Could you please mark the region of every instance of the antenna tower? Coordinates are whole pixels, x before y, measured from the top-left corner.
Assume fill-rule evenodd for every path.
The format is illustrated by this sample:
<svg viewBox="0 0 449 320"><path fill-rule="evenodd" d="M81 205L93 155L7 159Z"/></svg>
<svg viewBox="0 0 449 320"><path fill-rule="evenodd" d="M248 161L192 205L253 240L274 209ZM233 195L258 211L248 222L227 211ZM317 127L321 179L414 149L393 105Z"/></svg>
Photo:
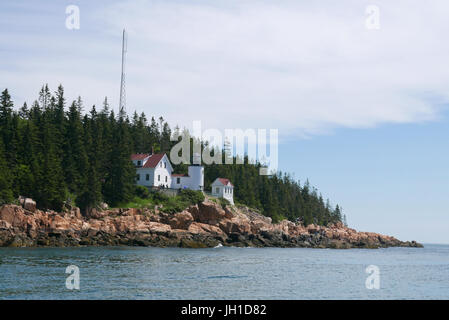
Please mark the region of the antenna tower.
<svg viewBox="0 0 449 320"><path fill-rule="evenodd" d="M119 110L119 114L122 115L125 111L126 113L126 99L125 78L125 66L127 47L127 36L125 30L126 29L123 29L122 48L122 57L121 78L120 95Z"/></svg>

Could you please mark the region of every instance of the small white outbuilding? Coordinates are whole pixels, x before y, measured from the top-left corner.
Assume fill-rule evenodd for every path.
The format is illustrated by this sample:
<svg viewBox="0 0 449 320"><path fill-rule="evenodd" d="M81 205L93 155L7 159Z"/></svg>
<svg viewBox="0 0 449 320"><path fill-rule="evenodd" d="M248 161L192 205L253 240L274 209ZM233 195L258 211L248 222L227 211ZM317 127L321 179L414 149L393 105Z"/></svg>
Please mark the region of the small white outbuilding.
<svg viewBox="0 0 449 320"><path fill-rule="evenodd" d="M218 197L219 198L223 198L229 201L232 205L234 204L233 197L233 191L234 187L230 180L225 178L218 178L211 184L212 192L212 196Z"/></svg>

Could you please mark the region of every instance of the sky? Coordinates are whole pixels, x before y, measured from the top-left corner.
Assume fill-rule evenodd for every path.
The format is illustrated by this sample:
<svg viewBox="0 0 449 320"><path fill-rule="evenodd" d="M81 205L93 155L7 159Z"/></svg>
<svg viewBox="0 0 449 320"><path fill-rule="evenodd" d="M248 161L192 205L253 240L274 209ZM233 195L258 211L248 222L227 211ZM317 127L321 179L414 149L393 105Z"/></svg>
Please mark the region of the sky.
<svg viewBox="0 0 449 320"><path fill-rule="evenodd" d="M230 129L279 129L279 169L302 181L308 180L332 203L341 205L351 227L393 235L403 240L415 240L426 243L449 243L449 62L449 19L449 2L406 0L389 1L331 0L307 1L230 0L202 1L119 1L103 0L89 1L1 0L0 8L0 89L8 88L17 107L35 100L41 86L46 83L54 91L61 82L69 99L81 96L87 110L93 105L100 106L106 95L112 107L118 108L120 79L121 31L126 28L128 35L126 74L127 112L144 112L149 116L162 116L172 125L190 128L193 121L200 120L203 128ZM72 14L65 11L70 4L79 7L79 29L66 28L66 20Z"/></svg>

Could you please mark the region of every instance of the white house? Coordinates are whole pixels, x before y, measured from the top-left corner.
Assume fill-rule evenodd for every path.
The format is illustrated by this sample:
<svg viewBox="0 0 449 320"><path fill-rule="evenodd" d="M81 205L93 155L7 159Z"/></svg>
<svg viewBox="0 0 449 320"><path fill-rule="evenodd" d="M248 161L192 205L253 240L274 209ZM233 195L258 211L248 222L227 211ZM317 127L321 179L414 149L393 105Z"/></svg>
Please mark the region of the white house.
<svg viewBox="0 0 449 320"><path fill-rule="evenodd" d="M219 197L226 199L232 204L234 204L233 197L233 191L234 187L230 181L229 179L222 178L218 178L211 184L212 192L212 196Z"/></svg>
<svg viewBox="0 0 449 320"><path fill-rule="evenodd" d="M150 187L162 187L169 188L171 185L171 174L173 169L169 160L166 154L134 154L130 157L136 167L136 183L143 186Z"/></svg>
<svg viewBox="0 0 449 320"><path fill-rule="evenodd" d="M151 188L152 187L179 189L203 190L204 186L204 168L200 165L192 165L188 167L188 175L177 174L173 174L173 168L166 154L133 154L131 158L136 168L136 184Z"/></svg>

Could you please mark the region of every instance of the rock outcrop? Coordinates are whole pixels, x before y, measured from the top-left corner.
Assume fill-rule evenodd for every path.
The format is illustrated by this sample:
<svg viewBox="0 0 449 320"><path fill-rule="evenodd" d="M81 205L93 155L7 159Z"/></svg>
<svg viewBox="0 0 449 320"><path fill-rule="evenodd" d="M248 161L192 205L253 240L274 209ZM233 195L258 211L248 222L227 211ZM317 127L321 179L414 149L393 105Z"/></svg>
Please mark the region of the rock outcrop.
<svg viewBox="0 0 449 320"><path fill-rule="evenodd" d="M395 246L420 247L421 245L415 242L403 242L393 237L370 232L358 232L340 223L326 227L314 225L305 226L285 220L274 225L270 219L246 207L238 208L234 206L223 208L214 202L207 200L197 205L192 206L181 212L169 214L147 209L119 209L93 210L88 217L82 217L78 208L72 208L64 213L37 210L33 200L24 199L22 206L4 205L0 208L0 246L11 246L15 247L34 246L128 245L135 246L156 246L163 247L170 246L198 248L205 247L214 247L220 244L227 246L337 248L374 248Z"/></svg>

